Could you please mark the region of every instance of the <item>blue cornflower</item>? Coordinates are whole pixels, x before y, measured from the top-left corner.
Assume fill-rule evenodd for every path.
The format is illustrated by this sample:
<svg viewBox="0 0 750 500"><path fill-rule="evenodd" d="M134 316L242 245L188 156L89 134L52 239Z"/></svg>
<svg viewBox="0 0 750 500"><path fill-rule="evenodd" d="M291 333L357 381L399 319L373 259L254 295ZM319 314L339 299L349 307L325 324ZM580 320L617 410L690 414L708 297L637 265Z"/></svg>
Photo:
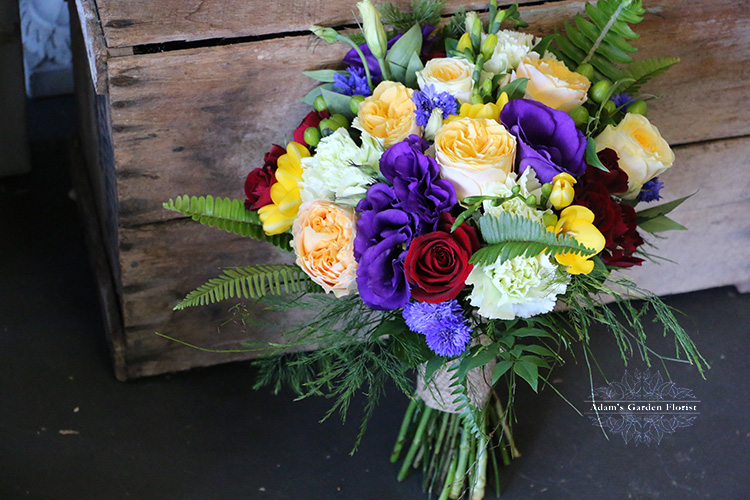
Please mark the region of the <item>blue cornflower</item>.
<svg viewBox="0 0 750 500"><path fill-rule="evenodd" d="M662 198L660 194L660 190L665 186L658 178L659 177L655 177L643 184L642 188L637 197L638 201L648 202L660 200Z"/></svg>
<svg viewBox="0 0 750 500"><path fill-rule="evenodd" d="M413 302L406 305L403 311L403 317L410 330L425 335L427 346L439 356L455 357L464 352L469 345L472 331L462 313L462 308L455 299L436 304L417 302Z"/></svg>
<svg viewBox="0 0 750 500"><path fill-rule="evenodd" d="M371 91L368 84L367 79L365 75L364 68L348 67L347 70L349 74L348 77L338 72L334 74L333 90L341 94L349 96L357 95L361 95L366 97L371 95Z"/></svg>
<svg viewBox="0 0 750 500"><path fill-rule="evenodd" d="M622 93L612 96L611 99L618 108L622 106L621 110L625 113L630 104L636 101L626 93Z"/></svg>
<svg viewBox="0 0 750 500"><path fill-rule="evenodd" d="M442 110L442 118L446 119L449 115L457 113L457 101L450 93L446 92L436 93L433 85L427 85L423 90L414 92L411 99L416 104L416 122L418 126L426 126L428 122L433 110L438 109Z"/></svg>

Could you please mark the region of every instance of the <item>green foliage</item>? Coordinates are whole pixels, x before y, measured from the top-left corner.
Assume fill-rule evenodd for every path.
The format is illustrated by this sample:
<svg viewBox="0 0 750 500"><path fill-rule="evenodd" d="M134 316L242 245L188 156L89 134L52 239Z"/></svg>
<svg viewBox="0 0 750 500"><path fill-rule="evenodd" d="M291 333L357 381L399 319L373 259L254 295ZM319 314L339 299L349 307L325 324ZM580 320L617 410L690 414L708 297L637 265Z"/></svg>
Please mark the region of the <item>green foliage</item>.
<svg viewBox="0 0 750 500"><path fill-rule="evenodd" d="M616 64L627 64L634 61L629 54L637 50L627 42L639 37L627 23L635 24L641 22L644 12L641 0L599 0L596 4L587 3L585 8L589 21L580 14L575 15L574 26L565 21L565 34L558 37L555 41L557 48L554 52L560 58L572 69L582 64L590 63L599 75L614 81L626 77L627 73L620 69Z"/></svg>
<svg viewBox="0 0 750 500"><path fill-rule="evenodd" d="M625 90L632 94L638 93L643 85L653 78L663 73L676 64L680 62L680 58L676 57L660 57L658 58L650 58L634 62L628 66L629 76L635 81L627 86Z"/></svg>
<svg viewBox="0 0 750 500"><path fill-rule="evenodd" d="M497 216L484 215L479 220L482 237L489 244L473 254L469 263L484 265L508 260L520 256L532 257L544 253L551 254L569 252L580 255L589 255L595 253L568 235L556 235L537 222L526 218L506 213L502 213Z"/></svg>
<svg viewBox="0 0 750 500"><path fill-rule="evenodd" d="M416 76L406 73L409 67L421 69L421 60L419 60L419 54L421 50L422 40L422 34L418 25L413 25L409 30L405 32L399 40L395 42L388 52L385 59L387 65L388 64L392 79L416 88Z"/></svg>
<svg viewBox="0 0 750 500"><path fill-rule="evenodd" d="M259 240L266 241L284 250L291 251L290 243L292 238L290 234L286 233L269 236L263 231L262 224L256 211L247 211L242 200L208 196L199 197L184 195L163 204L164 208L181 213L203 224L245 237L249 237Z"/></svg>
<svg viewBox="0 0 750 500"><path fill-rule="evenodd" d="M464 8L462 8L452 16L450 20L442 29L439 36L447 40L452 38L454 42L462 36L465 31L465 26L466 12ZM455 49L455 45L451 48Z"/></svg>
<svg viewBox="0 0 750 500"><path fill-rule="evenodd" d="M272 264L229 268L224 268L224 274L212 279L187 295L174 309L179 310L189 307L206 305L232 298L256 299L269 294L279 294L300 293L322 291L298 266L287 264Z"/></svg>
<svg viewBox="0 0 750 500"><path fill-rule="evenodd" d="M445 5L445 0L411 0L411 12L408 13L401 10L390 2L386 2L377 6L381 14L384 24L392 25L398 32L404 32L411 28L413 25L417 24L421 27L426 25L437 26L441 21L440 14Z"/></svg>

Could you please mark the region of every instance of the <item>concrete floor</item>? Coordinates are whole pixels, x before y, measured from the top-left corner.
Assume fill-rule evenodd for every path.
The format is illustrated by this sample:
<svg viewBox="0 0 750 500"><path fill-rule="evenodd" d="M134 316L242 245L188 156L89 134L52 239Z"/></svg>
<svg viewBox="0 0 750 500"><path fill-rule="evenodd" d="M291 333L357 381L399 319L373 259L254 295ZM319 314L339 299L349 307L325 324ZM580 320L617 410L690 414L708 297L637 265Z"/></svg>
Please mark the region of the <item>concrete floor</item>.
<svg viewBox="0 0 750 500"><path fill-rule="evenodd" d="M318 424L330 402L318 399L294 402L291 393L277 395L251 389L254 369L246 362L124 383L114 381L95 290L67 170L67 139L74 133L71 97L31 102L33 172L29 175L0 180L0 421L0 499L312 499L388 500L424 498L416 474L400 484L395 481L397 467L387 461L407 400L392 389L377 411L358 453L348 456L357 431L358 407L345 425L334 419ZM618 435L608 439L549 389L536 396L526 390L519 391L516 438L524 456L502 472L503 499L750 499L750 417L747 384L750 325L750 295L739 295L730 287L670 297L666 302L687 314L681 320L712 367L704 381L691 366L669 365L670 375L680 386L690 388L701 401L700 415L694 424L665 437L659 445L626 445ZM555 387L581 409L589 390L588 371L579 351L577 361L573 358L556 372ZM611 336L603 329L592 339L599 363L607 377L618 379L625 371ZM655 346L668 353L671 343L662 339L656 325L647 326ZM601 375L593 383L603 385Z"/></svg>

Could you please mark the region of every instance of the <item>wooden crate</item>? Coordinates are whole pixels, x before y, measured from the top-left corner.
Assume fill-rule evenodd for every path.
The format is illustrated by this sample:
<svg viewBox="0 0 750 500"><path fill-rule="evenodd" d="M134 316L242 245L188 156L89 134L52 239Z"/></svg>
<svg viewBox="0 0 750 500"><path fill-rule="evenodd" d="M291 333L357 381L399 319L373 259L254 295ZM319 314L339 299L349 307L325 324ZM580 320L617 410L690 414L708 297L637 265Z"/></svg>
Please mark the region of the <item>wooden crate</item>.
<svg viewBox="0 0 750 500"><path fill-rule="evenodd" d="M297 100L316 84L301 74L303 70L335 66L347 48L316 43L305 31L310 23L334 26L351 24L354 1L333 0L322 2L235 0L103 0L77 0L71 11L79 21L74 39L85 165L75 176L82 195L117 374L121 380L251 357L249 353L215 354L194 350L156 336L156 331L213 349L235 347L240 340L277 337L281 328L256 325L220 324L229 317L225 306L173 312L171 307L186 293L228 266L289 259L270 247L204 227L161 208L162 201L181 194L208 194L241 198L244 176L259 164L272 143L284 144L308 109ZM750 155L750 24L749 9L733 0L704 1L652 0L639 31L639 56L680 56L683 62L645 89L666 98L651 103L649 116L676 150L676 165L662 176L667 200L698 191L691 201L673 213L691 231L670 234L668 240L658 242L660 254L676 263L648 264L630 273L645 287L663 295L732 284L746 289L750 280L750 219L742 216L750 210L748 163ZM565 0L542 3L526 0L521 13L539 35L549 33L583 9L584 2ZM484 9L486 2L462 2L468 8ZM460 8L462 1L448 1L447 12Z"/></svg>

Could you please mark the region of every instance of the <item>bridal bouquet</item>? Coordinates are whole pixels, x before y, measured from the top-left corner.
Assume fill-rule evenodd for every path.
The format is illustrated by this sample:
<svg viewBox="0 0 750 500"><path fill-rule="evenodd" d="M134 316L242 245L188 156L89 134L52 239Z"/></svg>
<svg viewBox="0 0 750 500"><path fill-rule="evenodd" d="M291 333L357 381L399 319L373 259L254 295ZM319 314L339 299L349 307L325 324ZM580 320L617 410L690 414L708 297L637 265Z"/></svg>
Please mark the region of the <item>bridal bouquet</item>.
<svg viewBox="0 0 750 500"><path fill-rule="evenodd" d="M312 108L285 146L273 145L262 166L250 171L245 184L246 200L183 196L165 203L165 207L226 231L266 241L293 254L295 264L258 264L231 268L188 295L176 308L202 305L234 297L258 300L268 309L312 308L315 316L287 333L283 344L268 346L278 355L261 358L258 386L287 384L303 397L320 394L334 399L333 409L345 416L352 396L362 391L368 398L362 430L386 383L391 381L411 397L391 459L403 460L399 480L412 468L421 468L425 488L443 498L483 498L490 476L497 482L499 466L518 454L511 432L516 384L528 383L534 391L549 385L550 371L577 342L588 362L589 327L596 322L608 325L625 361L634 354L650 362L642 316L650 309L676 343L677 358L696 365L702 374L707 365L666 305L615 271L644 263L644 234L684 228L665 215L685 199L643 209L642 204L659 201L663 185L658 176L674 165L674 152L646 117L649 95L641 94L642 85L679 61L673 57L633 61L633 29L645 13L640 0L600 0L563 24L563 31L538 39L514 6L502 11L493 0L487 12L459 12L447 19L440 16L444 1L414 0L411 13L365 0L358 3L362 30L354 34L314 25L311 30L319 40L352 46L339 68L305 72L320 83L303 100Z"/></svg>

